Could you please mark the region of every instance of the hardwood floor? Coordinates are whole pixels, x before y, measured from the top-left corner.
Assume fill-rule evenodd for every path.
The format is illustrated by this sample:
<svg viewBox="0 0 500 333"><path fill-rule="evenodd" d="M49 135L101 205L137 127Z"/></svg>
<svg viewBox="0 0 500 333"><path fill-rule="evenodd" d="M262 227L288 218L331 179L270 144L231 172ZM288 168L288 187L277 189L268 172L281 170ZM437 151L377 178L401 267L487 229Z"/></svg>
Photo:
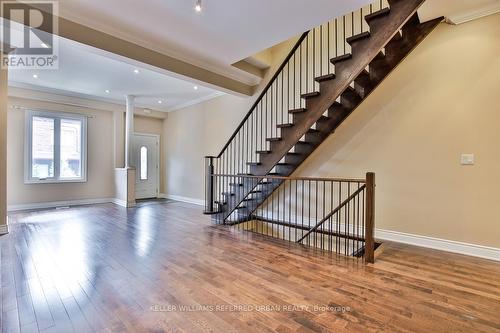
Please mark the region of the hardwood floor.
<svg viewBox="0 0 500 333"><path fill-rule="evenodd" d="M129 210L110 204L67 209L14 214L10 215L11 233L0 238L1 288L1 332L287 332L500 332L500 263L393 243L385 244L374 265L366 265L355 259L333 257L242 231L211 225L208 217L201 215L201 207L175 202L145 205Z"/></svg>

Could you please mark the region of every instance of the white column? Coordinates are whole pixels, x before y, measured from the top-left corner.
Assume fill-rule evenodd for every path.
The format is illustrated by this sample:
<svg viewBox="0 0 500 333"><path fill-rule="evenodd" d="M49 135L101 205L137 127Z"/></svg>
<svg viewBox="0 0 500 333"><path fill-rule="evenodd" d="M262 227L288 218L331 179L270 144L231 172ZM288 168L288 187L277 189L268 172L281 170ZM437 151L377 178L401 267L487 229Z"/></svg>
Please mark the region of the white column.
<svg viewBox="0 0 500 333"><path fill-rule="evenodd" d="M126 112L125 135L125 168L131 168L131 161L132 155L131 151L132 147L131 146L134 130L134 105L135 97L131 95L126 95Z"/></svg>
<svg viewBox="0 0 500 333"><path fill-rule="evenodd" d="M8 75L8 71L5 69L0 69L0 235L8 233L7 216L7 112L8 108L7 103ZM6 55L0 54L2 58ZM0 58L0 62L4 60Z"/></svg>

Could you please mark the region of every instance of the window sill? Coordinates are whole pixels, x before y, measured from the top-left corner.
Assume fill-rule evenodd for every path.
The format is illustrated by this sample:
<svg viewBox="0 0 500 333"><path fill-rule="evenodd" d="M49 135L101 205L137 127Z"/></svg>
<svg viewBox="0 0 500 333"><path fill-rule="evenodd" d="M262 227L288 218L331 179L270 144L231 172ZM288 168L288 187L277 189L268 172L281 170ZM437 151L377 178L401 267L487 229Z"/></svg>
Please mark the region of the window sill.
<svg viewBox="0 0 500 333"><path fill-rule="evenodd" d="M24 183L25 185L44 184L62 184L81 183L86 183L87 181L87 179L72 179L68 180L25 180Z"/></svg>

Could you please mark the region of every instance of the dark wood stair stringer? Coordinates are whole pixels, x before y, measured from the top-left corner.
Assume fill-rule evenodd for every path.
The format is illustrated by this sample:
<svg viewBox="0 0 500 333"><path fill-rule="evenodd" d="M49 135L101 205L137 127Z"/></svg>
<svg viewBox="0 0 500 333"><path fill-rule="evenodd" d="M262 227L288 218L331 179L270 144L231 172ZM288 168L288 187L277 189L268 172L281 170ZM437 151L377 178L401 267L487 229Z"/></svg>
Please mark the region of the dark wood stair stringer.
<svg viewBox="0 0 500 333"><path fill-rule="evenodd" d="M298 114L294 127L282 129L281 140L271 143L271 153L262 157L260 167L252 169L252 174L261 175L267 174L317 121L325 111L329 109L335 101L380 52L391 39L416 12L420 6L425 0L391 0L390 5L390 12L385 16L369 21L371 36L362 40L353 47L351 58L336 65L335 72L336 76L334 80L320 82L320 94L306 98L306 112Z"/></svg>
<svg viewBox="0 0 500 333"><path fill-rule="evenodd" d="M281 126L281 138L268 140L271 145L271 149L260 156L260 162L251 166L251 174L260 175L267 175L273 168L278 167L280 176L289 176L307 157L368 95L406 56L418 43L426 37L442 19L437 19L420 25L416 11L424 0L392 0L390 11L381 15L375 15L369 22L371 29L371 35L352 39L352 55L336 65L336 75L319 79L320 89L319 93L302 94L306 99L306 109L292 110L293 120L293 125ZM223 211L223 219L229 217L243 201L247 199L241 216L249 216L283 181L267 182L265 190L252 200L248 200L247 195L259 185L252 182L243 181L238 194L234 195L232 200L221 207ZM298 142L303 135L317 136L316 142ZM277 163L284 158L293 158L293 163L285 167ZM309 133L311 128L315 123L319 124L320 130L313 134ZM376 64L381 68L373 68L373 73L367 73L365 67ZM339 95L344 99L343 104L348 103L350 108L334 101ZM294 145L299 153L294 156L289 151ZM323 116L322 108L328 109L328 117ZM348 87L354 80L356 89ZM379 52L387 46L386 55ZM403 37L398 33L403 28ZM363 85L361 95L359 85ZM357 91L360 99L355 99ZM368 82L366 74L370 76Z"/></svg>
<svg viewBox="0 0 500 333"><path fill-rule="evenodd" d="M391 59L396 63L392 67L386 74L384 78L413 50L444 18L439 18L434 20L421 24L413 30L413 38L403 38L395 48L399 47L400 52L399 55L390 55ZM328 111L329 116L323 121L326 123L322 129L323 133L331 133L357 108L350 109L346 108L337 102ZM289 159L293 158L293 163L289 163L295 166L295 170L317 147L321 142L316 144L312 143L300 142L304 145L308 146L307 152L297 153L292 153L288 152L285 156L285 162ZM256 209L262 204L264 200L276 190L282 184L282 180L269 183L265 195L256 200L246 207L248 214L253 214ZM383 81L378 79L370 88L365 98ZM279 172L279 176L288 176L292 174L294 170L287 172ZM241 221L241 222L248 221L248 218ZM278 162L277 166L281 165Z"/></svg>

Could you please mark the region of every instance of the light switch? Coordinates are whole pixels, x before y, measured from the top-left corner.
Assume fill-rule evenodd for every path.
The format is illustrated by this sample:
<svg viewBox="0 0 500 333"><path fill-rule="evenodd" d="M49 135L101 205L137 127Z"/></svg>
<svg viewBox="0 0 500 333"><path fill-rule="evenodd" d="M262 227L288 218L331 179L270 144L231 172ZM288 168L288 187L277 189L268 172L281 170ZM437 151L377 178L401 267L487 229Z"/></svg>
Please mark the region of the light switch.
<svg viewBox="0 0 500 333"><path fill-rule="evenodd" d="M474 165L474 154L462 154L461 157L461 165Z"/></svg>

